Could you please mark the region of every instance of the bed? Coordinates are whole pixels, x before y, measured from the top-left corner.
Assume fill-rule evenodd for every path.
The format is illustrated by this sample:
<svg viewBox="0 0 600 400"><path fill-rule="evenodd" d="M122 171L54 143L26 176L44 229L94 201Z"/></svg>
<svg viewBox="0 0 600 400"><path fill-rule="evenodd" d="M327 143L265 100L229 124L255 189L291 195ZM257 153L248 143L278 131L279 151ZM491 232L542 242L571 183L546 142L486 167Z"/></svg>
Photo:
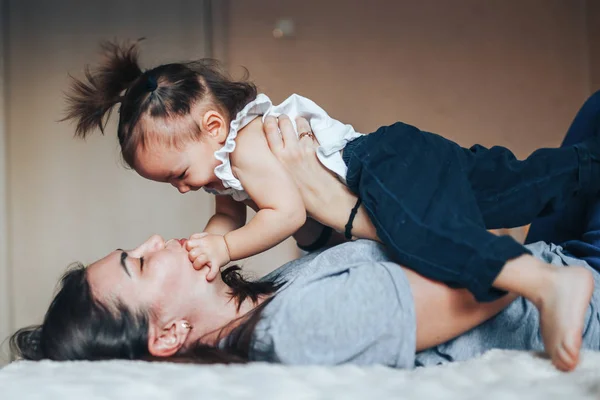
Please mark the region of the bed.
<svg viewBox="0 0 600 400"><path fill-rule="evenodd" d="M569 399L600 399L600 352L583 352L581 366L573 373L561 373L554 369L547 359L533 353L493 350L478 358L470 361L408 371L396 370L383 367L359 367L350 365L335 367L286 367L278 365L259 363L242 366L212 366L116 361L90 362L15 362L0 370L0 398L4 400L42 399L46 400L143 399L220 399L330 399L337 398L346 400L395 398L400 399Z"/></svg>

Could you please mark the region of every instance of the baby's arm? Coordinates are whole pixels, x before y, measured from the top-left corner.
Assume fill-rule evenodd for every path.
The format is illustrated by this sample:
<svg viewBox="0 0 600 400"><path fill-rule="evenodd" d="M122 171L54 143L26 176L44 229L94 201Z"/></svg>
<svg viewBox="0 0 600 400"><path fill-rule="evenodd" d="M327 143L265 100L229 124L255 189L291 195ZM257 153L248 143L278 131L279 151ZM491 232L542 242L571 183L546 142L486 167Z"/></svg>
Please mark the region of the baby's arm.
<svg viewBox="0 0 600 400"><path fill-rule="evenodd" d="M306 219L306 211L300 194L293 180L271 152L262 131L262 124L259 117L249 125L243 134L239 135L237 139L237 148L231 157L233 172L241 182L245 190L260 209L255 216L248 224L225 235L225 239L231 260L235 260L251 256L271 248L296 232L304 223Z"/></svg>
<svg viewBox="0 0 600 400"><path fill-rule="evenodd" d="M305 223L293 235L293 237L300 248L307 251L311 251L319 249L323 247L328 247L340 244L346 241L343 235L329 227L325 226L321 223L307 215ZM244 202L248 207L252 208L256 213L260 210L250 198ZM325 230L331 230L328 232Z"/></svg>
<svg viewBox="0 0 600 400"><path fill-rule="evenodd" d="M204 230L204 232L220 235L224 235L243 226L246 221L246 205L243 203L235 201L231 196L224 196L218 195L216 198L215 214L211 217Z"/></svg>

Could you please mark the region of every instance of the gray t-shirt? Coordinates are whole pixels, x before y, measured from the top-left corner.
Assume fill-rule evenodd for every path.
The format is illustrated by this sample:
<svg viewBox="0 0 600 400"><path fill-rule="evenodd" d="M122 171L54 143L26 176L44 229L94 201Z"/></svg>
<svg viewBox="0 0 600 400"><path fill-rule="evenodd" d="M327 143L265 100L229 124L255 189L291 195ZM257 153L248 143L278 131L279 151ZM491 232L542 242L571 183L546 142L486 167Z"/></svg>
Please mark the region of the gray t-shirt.
<svg viewBox="0 0 600 400"><path fill-rule="evenodd" d="M501 349L531 351L544 351L540 328L539 312L533 304L520 296L499 314L475 328L456 338L434 348L418 353L416 359L416 366L426 366L470 359L480 355L491 349ZM582 347L591 350L600 350L600 274L589 266L585 261L571 257L565 254L560 246L539 242L525 246L537 257L548 263L559 266L579 265L588 268L594 274L595 288L585 318Z"/></svg>
<svg viewBox="0 0 600 400"><path fill-rule="evenodd" d="M297 364L332 365L350 363L363 365L380 364L401 368L432 365L476 357L493 348L520 350L542 350L543 346L539 331L539 314L533 304L520 297L497 316L455 339L434 348L416 354L416 323L413 299L409 283L402 269L390 261L382 246L370 241L360 240L335 247L317 254L312 254L286 264L262 279L287 282L265 308L254 333L251 360ZM600 350L600 282L598 273L594 271L596 286L593 299L586 315L583 347L596 350ZM555 265L583 265L589 268L585 262L563 255L561 247L537 243L528 247L534 254Z"/></svg>
<svg viewBox="0 0 600 400"><path fill-rule="evenodd" d="M251 359L292 364L308 364L331 365L349 363L365 365L380 364L409 369L414 363L416 341L414 304L408 280L400 267L388 260L381 247L371 242L363 240L340 245L318 254L312 254L287 264L262 279L288 282L264 309L261 321L256 325L253 350L250 354Z"/></svg>

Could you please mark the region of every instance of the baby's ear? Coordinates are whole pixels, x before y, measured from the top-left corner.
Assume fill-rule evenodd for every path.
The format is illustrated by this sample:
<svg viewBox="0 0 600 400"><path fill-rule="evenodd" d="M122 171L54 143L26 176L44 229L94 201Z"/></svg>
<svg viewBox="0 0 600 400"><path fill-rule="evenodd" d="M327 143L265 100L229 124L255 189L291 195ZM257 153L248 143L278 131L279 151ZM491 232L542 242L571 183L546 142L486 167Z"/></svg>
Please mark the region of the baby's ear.
<svg viewBox="0 0 600 400"><path fill-rule="evenodd" d="M208 133L209 136L219 141L219 143L224 143L228 135L229 131L229 127L226 120L223 115L218 112L214 110L209 110L204 114L202 122L204 132Z"/></svg>

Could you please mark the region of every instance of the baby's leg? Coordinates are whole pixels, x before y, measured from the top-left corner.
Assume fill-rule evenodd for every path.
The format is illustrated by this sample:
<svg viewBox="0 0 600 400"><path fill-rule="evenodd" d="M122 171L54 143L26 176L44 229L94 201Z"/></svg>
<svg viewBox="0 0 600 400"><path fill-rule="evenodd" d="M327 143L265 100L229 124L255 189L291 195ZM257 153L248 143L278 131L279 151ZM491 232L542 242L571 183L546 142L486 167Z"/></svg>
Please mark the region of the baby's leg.
<svg viewBox="0 0 600 400"><path fill-rule="evenodd" d="M565 280L553 279L553 272L539 267L522 282L518 279L530 266L521 257L529 252L510 237L493 235L485 229L473 191L465 173L460 155L455 146L440 141L434 136L417 134L401 145L385 135L372 137L373 143L367 141L360 153L349 156L347 180L350 188L358 193L381 238L398 262L428 278L468 289L480 301L491 301L500 297L507 289L528 297L539 305L542 313L549 350L560 367L570 368L569 359L563 362L563 349L556 344L567 343L572 355L577 356L580 342L570 343L568 339L575 330L581 333L581 322L570 329L564 329L565 310L572 308L569 321L576 320L579 313L576 308L580 304L588 304L590 295L579 282L588 278L582 274L565 275ZM577 287L577 294L567 303L567 299L571 294L564 287ZM518 261L504 272L503 267L509 259ZM537 278L545 284L542 291Z"/></svg>
<svg viewBox="0 0 600 400"><path fill-rule="evenodd" d="M539 310L542 337L546 351L550 356L555 366L565 372L574 369L578 363L582 339L585 314L591 300L594 284L593 277L590 271L580 266L575 266L568 268L562 268L548 264L530 255L524 255L515 259L508 261L494 282L495 287L519 294L533 302Z"/></svg>
<svg viewBox="0 0 600 400"><path fill-rule="evenodd" d="M528 255L526 249L511 238L495 236L476 223L476 216L460 206L460 201L451 202L449 197L438 196L435 203L428 203L425 214L421 213L422 209L405 201L411 197L408 193L403 198L390 192L387 187L364 183L365 190L360 190L361 196L380 237L400 263L431 279L467 288L480 301L490 301L498 298L505 291L517 293L532 301L539 308L544 345L554 364L561 370L572 370L578 363L584 316L592 295L593 279L590 272L582 267L563 269L546 264ZM378 182L375 176L369 176L369 167L363 167L362 178ZM460 189L460 179L452 180L446 175L444 181ZM462 195L464 207L467 203L468 191L459 191ZM440 193L453 193L449 188L440 188Z"/></svg>
<svg viewBox="0 0 600 400"><path fill-rule="evenodd" d="M598 134L600 127L600 91L597 91L589 97L581 107L572 122L560 147L570 146L584 141L590 138L594 135Z"/></svg>
<svg viewBox="0 0 600 400"><path fill-rule="evenodd" d="M536 217L549 214L563 208L576 197L588 193L600 193L600 141L590 141L576 146L556 149L540 149L524 160L517 160L511 151L502 147L485 148L480 146L474 146L467 155L471 169L469 176L485 225L489 229L518 227L531 223Z"/></svg>
<svg viewBox="0 0 600 400"><path fill-rule="evenodd" d="M377 231L379 237L387 246L398 262L428 278L467 289L480 301L493 301L505 293L491 286L506 261L527 253L526 249L511 238L495 236L485 229L474 195L464 169L463 149L455 144L435 135L423 133L412 127L402 124L397 124L368 135L359 149L344 154L348 162L347 182L351 190L358 194Z"/></svg>
<svg viewBox="0 0 600 400"><path fill-rule="evenodd" d="M588 212L588 208L592 206L596 196L579 196L570 201L563 209L546 216L535 219L530 226L525 243L533 243L539 241L544 241L550 243L563 243L569 240L579 240L586 230L583 223ZM584 141L600 133L600 90L591 95L579 110L567 132L560 147L567 147Z"/></svg>

